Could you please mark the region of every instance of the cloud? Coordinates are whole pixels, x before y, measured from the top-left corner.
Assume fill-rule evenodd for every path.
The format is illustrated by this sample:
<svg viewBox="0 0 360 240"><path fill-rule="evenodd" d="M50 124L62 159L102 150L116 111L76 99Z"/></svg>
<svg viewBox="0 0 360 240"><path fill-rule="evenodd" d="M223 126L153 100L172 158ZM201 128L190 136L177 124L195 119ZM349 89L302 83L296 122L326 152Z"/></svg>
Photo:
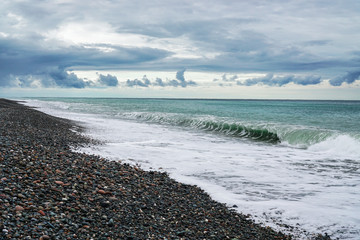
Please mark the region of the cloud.
<svg viewBox="0 0 360 240"><path fill-rule="evenodd" d="M161 78L156 78L155 83L152 84L155 86L165 87L166 85Z"/></svg>
<svg viewBox="0 0 360 240"><path fill-rule="evenodd" d="M35 74L26 74L14 76L15 75L10 75L7 77L8 81L0 81L2 84L2 86L9 87L34 88L39 87L43 87L47 88L51 87L72 88L79 88L91 87L95 85L92 81L86 81L83 79L78 77L76 74L67 72L64 68L56 68L42 72L39 72Z"/></svg>
<svg viewBox="0 0 360 240"><path fill-rule="evenodd" d="M274 76L274 74L270 73L262 77L247 79L243 82L241 81L237 81L237 85L246 86L252 86L257 84L261 84L271 86L282 86L287 84L292 83L299 85L315 85L320 83L321 81L321 77L319 76L297 76L291 75L281 76Z"/></svg>
<svg viewBox="0 0 360 240"><path fill-rule="evenodd" d="M226 73L224 74L223 74L221 78L221 81L225 82L235 82L238 78L238 76L236 75L234 75L230 77L228 77ZM213 82L215 82L220 81L220 79L215 78L214 80L213 78Z"/></svg>
<svg viewBox="0 0 360 240"><path fill-rule="evenodd" d="M360 50L358 46L359 32L353 29L358 29L360 5L358 0L349 0L346 5L340 1L329 4L325 1L311 1L307 0L291 1L286 4L280 1L261 1L261 9L257 1L230 1L226 3L214 0L185 1L187 4L178 4L172 0L159 0L155 2L145 2L140 0L108 1L90 1L85 5L78 1L45 1L40 4L34 4L31 0L14 1L4 0L0 9L0 82L0 86L18 86L23 87L36 86L40 83L45 86L56 86L80 88L90 87L94 84L68 72L70 70L135 70L168 71L186 66L197 71L253 73L281 72L289 75L282 77L275 77L260 79L250 79L242 83L236 76L223 75L222 83L227 83L276 85L281 86L291 82L302 85L317 84L321 79L315 76L301 78L296 75L309 74L318 74L331 78L330 85L339 86L344 82L351 82L355 73L334 77L348 68L359 67L360 62L357 54ZM157 79L149 84L142 79L129 80L129 86L187 87L197 85L192 81L185 80L183 71L179 71L177 76L173 80ZM117 81L103 78L98 80L105 86L114 86ZM331 34L323 26L332 26ZM43 16L43 21L38 21L38 16Z"/></svg>
<svg viewBox="0 0 360 240"><path fill-rule="evenodd" d="M186 69L184 69L179 71L176 74L176 80L170 80L170 81L166 83L168 84L166 85L176 87L180 86L184 88L188 86L195 86L197 85L196 82L192 81L193 80L186 81L184 75Z"/></svg>
<svg viewBox="0 0 360 240"><path fill-rule="evenodd" d="M139 86L140 87L158 86L159 87L182 87L184 88L188 86L195 86L198 84L197 83L191 80L186 80L184 76L186 69L183 69L176 72L176 79L163 81L161 78L156 78L154 82L152 82L148 79L146 75L145 74L141 80L137 79L132 80L128 79L126 82L126 86L131 87Z"/></svg>
<svg viewBox="0 0 360 240"><path fill-rule="evenodd" d="M65 88L76 88L80 89L85 88L102 87L100 86L114 87L118 85L118 81L116 77L111 75L104 75L100 74L98 81L93 81L81 78L78 77L75 73L69 72L64 68L59 67L49 70L45 72L40 72L35 75L33 74L16 76L9 76L9 80L6 86L14 87L29 88L35 88L39 87L50 88L58 87Z"/></svg>
<svg viewBox="0 0 360 240"><path fill-rule="evenodd" d="M239 78L236 74L231 76L228 76L228 74L224 73L221 78L222 79L216 79L218 78L213 79L213 82L219 82L218 85L218 86L223 87L230 87L234 84L231 84L237 82L237 81Z"/></svg>
<svg viewBox="0 0 360 240"><path fill-rule="evenodd" d="M99 77L99 83L105 86L109 86L114 87L118 85L118 80L116 76L113 76L109 74L105 76L105 75L100 74Z"/></svg>
<svg viewBox="0 0 360 240"><path fill-rule="evenodd" d="M329 83L333 86L340 86L344 83L352 84L355 81L359 79L360 79L360 71L355 71L353 72L349 72L346 74L345 75L336 77L329 80Z"/></svg>
<svg viewBox="0 0 360 240"><path fill-rule="evenodd" d="M227 74L223 74L222 77L222 81L227 82L235 82L238 78L238 76L236 75L230 76L232 77L227 77Z"/></svg>
<svg viewBox="0 0 360 240"><path fill-rule="evenodd" d="M84 79L79 78L73 73L68 73L65 69L59 68L59 69L49 72L49 75L54 82L56 86L68 88L84 88L90 86L90 83L83 80Z"/></svg>
<svg viewBox="0 0 360 240"><path fill-rule="evenodd" d="M87 87L86 82L67 72L67 70L76 68L89 69L115 69L121 67L125 68L127 67L131 68L139 64L156 60L167 57L172 54L167 51L145 47L123 47L115 45L105 44L95 44L84 46L58 46L53 48L40 45L45 44L45 39L39 35L34 41L28 41L10 38L2 38L0 35L0 86L7 87L27 87L26 83L35 77L42 78L42 82L44 86L56 85L54 86L81 88ZM115 86L115 79L110 79L109 76L104 76L99 80L106 86ZM111 52L102 51L105 48L112 48ZM23 80L23 85L18 83L20 76Z"/></svg>
<svg viewBox="0 0 360 240"><path fill-rule="evenodd" d="M151 84L150 80L146 77L146 76L145 74L142 79L143 80L136 79L132 80L128 79L126 82L126 86L131 87L139 86L140 87L149 87Z"/></svg>

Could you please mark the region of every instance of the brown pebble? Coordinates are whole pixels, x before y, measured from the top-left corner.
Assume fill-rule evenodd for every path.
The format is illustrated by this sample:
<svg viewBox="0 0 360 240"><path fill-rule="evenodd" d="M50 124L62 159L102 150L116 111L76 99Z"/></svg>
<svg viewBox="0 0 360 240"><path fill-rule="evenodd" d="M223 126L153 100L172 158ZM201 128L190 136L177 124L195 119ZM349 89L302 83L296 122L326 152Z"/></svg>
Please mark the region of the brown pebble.
<svg viewBox="0 0 360 240"><path fill-rule="evenodd" d="M107 193L103 190L98 190L98 193L102 194L106 194Z"/></svg>
<svg viewBox="0 0 360 240"><path fill-rule="evenodd" d="M41 236L39 240L48 240L51 238L47 235L43 235L42 238Z"/></svg>
<svg viewBox="0 0 360 240"><path fill-rule="evenodd" d="M39 213L43 216L45 216L45 212L43 210L39 210L38 213Z"/></svg>
<svg viewBox="0 0 360 240"><path fill-rule="evenodd" d="M24 209L24 208L18 205L15 207L15 211L23 211Z"/></svg>
<svg viewBox="0 0 360 240"><path fill-rule="evenodd" d="M55 183L60 185L64 185L64 182L60 181L55 181Z"/></svg>

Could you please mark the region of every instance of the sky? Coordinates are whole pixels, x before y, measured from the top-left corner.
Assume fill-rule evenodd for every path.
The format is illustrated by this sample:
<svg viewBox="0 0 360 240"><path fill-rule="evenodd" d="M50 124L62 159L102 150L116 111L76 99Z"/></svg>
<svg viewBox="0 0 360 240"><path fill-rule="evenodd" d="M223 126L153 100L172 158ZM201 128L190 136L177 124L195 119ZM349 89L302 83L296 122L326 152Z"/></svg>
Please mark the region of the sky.
<svg viewBox="0 0 360 240"><path fill-rule="evenodd" d="M272 0L200 0L194 1L156 0L152 1L138 0L105 0L99 1L51 0L2 0L0 8L0 97L155 97L210 98L327 99L360 100L360 0Z"/></svg>

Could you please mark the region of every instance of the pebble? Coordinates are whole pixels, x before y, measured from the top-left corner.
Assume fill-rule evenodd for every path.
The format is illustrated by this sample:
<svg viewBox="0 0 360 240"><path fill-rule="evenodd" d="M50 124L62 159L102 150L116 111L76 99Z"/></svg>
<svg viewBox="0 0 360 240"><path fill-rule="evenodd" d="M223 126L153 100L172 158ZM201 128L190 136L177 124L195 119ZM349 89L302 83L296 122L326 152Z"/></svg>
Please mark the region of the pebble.
<svg viewBox="0 0 360 240"><path fill-rule="evenodd" d="M44 235L40 237L40 240L50 240L50 236L46 235Z"/></svg>
<svg viewBox="0 0 360 240"><path fill-rule="evenodd" d="M102 201L101 203L100 201L100 206L104 207L105 208L109 207L111 205L110 202L111 201Z"/></svg>
<svg viewBox="0 0 360 240"><path fill-rule="evenodd" d="M103 190L98 190L97 192L101 194L104 194L107 193Z"/></svg>
<svg viewBox="0 0 360 240"><path fill-rule="evenodd" d="M111 227L114 226L114 220L112 219L110 219L107 224L107 225Z"/></svg>
<svg viewBox="0 0 360 240"><path fill-rule="evenodd" d="M23 211L24 209L24 208L18 205L15 207L15 211Z"/></svg>
<svg viewBox="0 0 360 240"><path fill-rule="evenodd" d="M46 215L44 211L42 210L40 210L37 212L43 216L45 216Z"/></svg>
<svg viewBox="0 0 360 240"><path fill-rule="evenodd" d="M55 181L55 183L60 185L64 185L64 182L60 181Z"/></svg>

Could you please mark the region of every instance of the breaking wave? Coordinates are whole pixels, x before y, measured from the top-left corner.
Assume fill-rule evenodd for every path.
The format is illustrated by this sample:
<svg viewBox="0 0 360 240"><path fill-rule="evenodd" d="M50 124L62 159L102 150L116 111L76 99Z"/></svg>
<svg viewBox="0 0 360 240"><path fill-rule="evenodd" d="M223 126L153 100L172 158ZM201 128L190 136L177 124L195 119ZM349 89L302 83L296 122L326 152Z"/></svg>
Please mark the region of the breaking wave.
<svg viewBox="0 0 360 240"><path fill-rule="evenodd" d="M307 126L307 127L296 125L282 125L277 123L261 122L241 122L235 121L229 118L223 118L212 116L189 116L184 114L166 113L132 112L117 113L118 117L122 118L142 121L164 125L169 125L202 130L205 131L233 137L246 138L253 140L277 144L281 143L287 145L301 148L305 148L325 142L330 141L333 143L333 139L339 138L340 136L344 136L344 134L334 130L316 128ZM360 136L355 134L352 136L345 135L348 139L352 139L351 143L356 145L355 148L360 148Z"/></svg>

